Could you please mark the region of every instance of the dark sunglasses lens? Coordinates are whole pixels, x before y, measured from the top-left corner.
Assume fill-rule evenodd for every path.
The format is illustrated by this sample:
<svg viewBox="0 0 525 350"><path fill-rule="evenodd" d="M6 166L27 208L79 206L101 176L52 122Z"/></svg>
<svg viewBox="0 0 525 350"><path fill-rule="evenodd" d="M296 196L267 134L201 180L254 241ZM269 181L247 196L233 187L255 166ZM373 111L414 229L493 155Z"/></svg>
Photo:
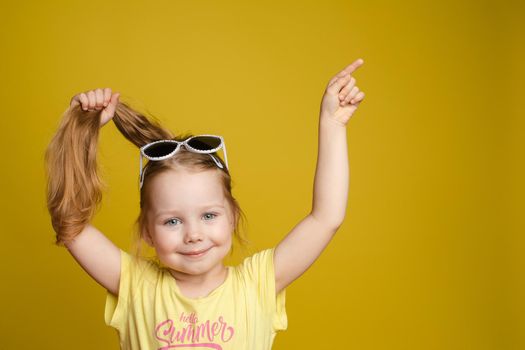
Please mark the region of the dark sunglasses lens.
<svg viewBox="0 0 525 350"><path fill-rule="evenodd" d="M147 156L152 157L161 157L169 154L175 150L178 144L174 143L157 143L145 149L144 152Z"/></svg>
<svg viewBox="0 0 525 350"><path fill-rule="evenodd" d="M200 137L195 137L190 140L189 139L188 145L193 148L198 150L205 151L217 148L221 144L221 140L219 137L207 136L198 136Z"/></svg>

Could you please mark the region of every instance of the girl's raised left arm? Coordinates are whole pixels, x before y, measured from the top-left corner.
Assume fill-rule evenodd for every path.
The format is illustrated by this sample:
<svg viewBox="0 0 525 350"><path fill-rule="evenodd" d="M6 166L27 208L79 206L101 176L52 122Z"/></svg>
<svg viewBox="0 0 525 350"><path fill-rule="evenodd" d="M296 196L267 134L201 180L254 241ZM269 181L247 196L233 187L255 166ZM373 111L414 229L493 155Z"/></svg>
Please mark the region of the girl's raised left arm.
<svg viewBox="0 0 525 350"><path fill-rule="evenodd" d="M315 261L326 247L344 220L346 210L349 184L349 171L347 149L346 126L350 118L364 98L364 93L359 91L351 74L365 62L361 58L349 65L330 80L323 96L320 110L318 156L315 176L312 211L293 228L290 232L277 246L274 253L274 258L276 294L304 273Z"/></svg>

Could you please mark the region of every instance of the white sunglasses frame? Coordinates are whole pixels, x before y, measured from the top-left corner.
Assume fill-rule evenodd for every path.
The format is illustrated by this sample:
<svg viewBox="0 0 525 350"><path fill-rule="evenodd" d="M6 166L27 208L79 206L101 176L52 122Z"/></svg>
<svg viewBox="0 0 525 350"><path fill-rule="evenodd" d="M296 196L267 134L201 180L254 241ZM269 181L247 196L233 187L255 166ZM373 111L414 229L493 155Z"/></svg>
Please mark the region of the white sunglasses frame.
<svg viewBox="0 0 525 350"><path fill-rule="evenodd" d="M226 146L223 137L218 135L204 134L192 136L183 141L171 140L170 139L164 140L160 140L154 141L143 146L140 149L139 175L140 189L142 188L144 179L143 180L144 170L142 164L142 157L146 158L150 160L155 161L164 160L169 158L176 154L183 145L187 150L196 153L205 154L209 154L219 168L223 168L222 164L211 154L217 151L222 148L224 156L224 160L226 164L226 168L229 169L227 158ZM218 147L210 150L205 150L205 151L196 149L188 145L189 141L198 137L214 137L219 138L221 142ZM177 147L173 151L166 155L159 157L151 157L145 154L144 150L152 145L156 144L159 143L176 143Z"/></svg>

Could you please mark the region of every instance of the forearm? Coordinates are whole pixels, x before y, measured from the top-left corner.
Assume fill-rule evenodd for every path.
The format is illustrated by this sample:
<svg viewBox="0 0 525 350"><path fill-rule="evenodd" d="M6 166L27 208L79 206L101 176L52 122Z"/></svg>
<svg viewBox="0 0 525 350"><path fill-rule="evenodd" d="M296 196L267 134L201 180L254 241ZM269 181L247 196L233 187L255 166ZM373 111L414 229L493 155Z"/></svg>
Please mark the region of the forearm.
<svg viewBox="0 0 525 350"><path fill-rule="evenodd" d="M311 215L321 222L330 227L335 228L339 227L342 223L345 217L347 202L349 183L349 168L347 150L347 131L345 125L325 116L321 116L319 123L318 138L318 155L314 183L313 203Z"/></svg>

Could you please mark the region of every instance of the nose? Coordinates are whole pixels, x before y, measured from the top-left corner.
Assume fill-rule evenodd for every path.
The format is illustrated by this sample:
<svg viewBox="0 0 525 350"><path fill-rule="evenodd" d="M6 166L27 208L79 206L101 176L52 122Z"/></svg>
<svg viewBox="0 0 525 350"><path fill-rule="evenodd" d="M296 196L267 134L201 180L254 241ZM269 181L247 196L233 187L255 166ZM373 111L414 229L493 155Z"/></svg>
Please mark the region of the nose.
<svg viewBox="0 0 525 350"><path fill-rule="evenodd" d="M190 243L195 242L202 241L202 236L201 231L198 225L194 223L187 223L184 235L184 239L185 243Z"/></svg>

